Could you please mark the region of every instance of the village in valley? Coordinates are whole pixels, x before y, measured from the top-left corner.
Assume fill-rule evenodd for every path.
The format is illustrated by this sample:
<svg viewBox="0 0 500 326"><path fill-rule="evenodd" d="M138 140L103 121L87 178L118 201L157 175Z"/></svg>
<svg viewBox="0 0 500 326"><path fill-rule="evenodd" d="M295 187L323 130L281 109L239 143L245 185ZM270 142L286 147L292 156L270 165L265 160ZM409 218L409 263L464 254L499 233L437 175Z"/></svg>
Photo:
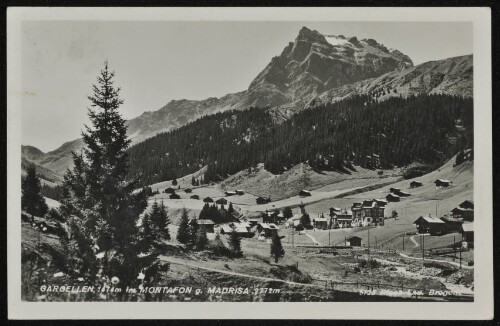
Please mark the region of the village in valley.
<svg viewBox="0 0 500 326"><path fill-rule="evenodd" d="M204 100L173 100L157 111L146 111L139 117L126 121L119 109L124 102L107 60L90 89L88 119L80 138L63 144L59 149L46 153L33 146L23 144L21 165L22 301L124 301L273 302L444 301L470 302L474 300L474 152L472 81L472 54L414 65L410 58L398 50L390 49L372 39L326 35L302 26L294 42L290 42L251 83L246 91ZM44 291L49 285L94 288L100 289L94 292Z"/></svg>

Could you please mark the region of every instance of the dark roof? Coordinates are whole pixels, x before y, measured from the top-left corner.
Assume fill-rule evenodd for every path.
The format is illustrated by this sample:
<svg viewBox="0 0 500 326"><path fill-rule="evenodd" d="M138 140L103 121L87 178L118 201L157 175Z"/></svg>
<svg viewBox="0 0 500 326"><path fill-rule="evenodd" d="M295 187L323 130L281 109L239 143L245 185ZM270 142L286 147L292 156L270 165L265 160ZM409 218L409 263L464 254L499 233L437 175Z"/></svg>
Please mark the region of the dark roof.
<svg viewBox="0 0 500 326"><path fill-rule="evenodd" d="M202 200L205 202L213 202L213 199L209 197L207 197Z"/></svg>
<svg viewBox="0 0 500 326"><path fill-rule="evenodd" d="M460 208L471 209L475 208L474 207L474 203L473 202L469 200L466 200L464 201L460 204L459 205Z"/></svg>
<svg viewBox="0 0 500 326"><path fill-rule="evenodd" d="M413 224L417 224L423 221L424 221L431 224L444 224L445 222L440 219L431 217L429 216L421 216L416 220L415 220Z"/></svg>
<svg viewBox="0 0 500 326"><path fill-rule="evenodd" d="M357 236L351 236L346 238L348 239L346 240L357 239L361 240L363 239Z"/></svg>

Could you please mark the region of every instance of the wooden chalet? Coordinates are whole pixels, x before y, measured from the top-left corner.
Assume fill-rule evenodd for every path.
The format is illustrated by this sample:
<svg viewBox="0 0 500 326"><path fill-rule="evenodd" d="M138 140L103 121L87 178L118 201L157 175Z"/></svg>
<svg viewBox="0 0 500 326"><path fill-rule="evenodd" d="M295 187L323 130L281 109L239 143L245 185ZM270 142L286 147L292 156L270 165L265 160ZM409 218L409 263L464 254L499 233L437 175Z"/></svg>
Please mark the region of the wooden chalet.
<svg viewBox="0 0 500 326"><path fill-rule="evenodd" d="M227 191L225 192L226 196L231 196L236 195L236 192L234 191Z"/></svg>
<svg viewBox="0 0 500 326"><path fill-rule="evenodd" d="M319 217L313 218L312 223L314 227L314 228L324 230L328 229L328 220L327 218L318 216Z"/></svg>
<svg viewBox="0 0 500 326"><path fill-rule="evenodd" d="M239 195L243 195L244 193L244 191L242 190L236 190L236 194Z"/></svg>
<svg viewBox="0 0 500 326"><path fill-rule="evenodd" d="M272 237L276 234L278 234L278 232L279 228L273 223L258 223L256 228L259 235L268 238Z"/></svg>
<svg viewBox="0 0 500 326"><path fill-rule="evenodd" d="M417 232L420 234L441 235L446 233L446 229L445 222L440 219L429 216L421 216L412 224L416 224Z"/></svg>
<svg viewBox="0 0 500 326"><path fill-rule="evenodd" d="M190 188L188 188L183 191L186 193L192 193L192 189Z"/></svg>
<svg viewBox="0 0 500 326"><path fill-rule="evenodd" d="M438 179L434 181L434 182L437 188L438 187L446 187L450 186L451 183L452 182L446 179Z"/></svg>
<svg viewBox="0 0 500 326"><path fill-rule="evenodd" d="M445 224L444 229L444 233L462 232L461 231L462 229L463 219L459 218L455 218L448 214L440 218Z"/></svg>
<svg viewBox="0 0 500 326"><path fill-rule="evenodd" d="M251 237L254 235L253 232L251 232L249 223L244 223L246 222L240 223L233 222L231 223L225 224L221 226L220 230L220 234L224 234L229 235L227 234L237 233L239 236L244 237Z"/></svg>
<svg viewBox="0 0 500 326"><path fill-rule="evenodd" d="M424 184L422 182L414 180L415 181L410 182L410 188L415 188L420 187Z"/></svg>
<svg viewBox="0 0 500 326"><path fill-rule="evenodd" d="M361 238L357 236L351 236L346 239L347 240L347 244L348 246L359 247L362 245L362 238Z"/></svg>
<svg viewBox="0 0 500 326"><path fill-rule="evenodd" d="M392 187L389 189L390 194L391 193L393 193L401 191L401 190L400 188Z"/></svg>
<svg viewBox="0 0 500 326"><path fill-rule="evenodd" d="M195 199L198 200L201 198L199 196L195 194L195 195L190 196L191 199Z"/></svg>
<svg viewBox="0 0 500 326"><path fill-rule="evenodd" d="M214 228L215 224L212 220L206 219L201 219L197 220L199 227L204 229L206 233L214 233Z"/></svg>
<svg viewBox="0 0 500 326"><path fill-rule="evenodd" d="M474 221L474 205L472 201L466 200L463 202L458 206L454 208L451 212L454 218L460 218L464 221L468 221L470 222Z"/></svg>

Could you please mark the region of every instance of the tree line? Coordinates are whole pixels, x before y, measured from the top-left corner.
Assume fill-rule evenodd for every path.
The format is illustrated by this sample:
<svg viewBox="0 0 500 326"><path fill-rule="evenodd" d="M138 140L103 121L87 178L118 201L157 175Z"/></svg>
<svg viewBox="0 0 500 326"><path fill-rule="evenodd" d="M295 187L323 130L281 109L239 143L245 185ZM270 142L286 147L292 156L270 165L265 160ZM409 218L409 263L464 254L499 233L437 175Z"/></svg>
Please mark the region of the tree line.
<svg viewBox="0 0 500 326"><path fill-rule="evenodd" d="M420 95L403 98L396 97L380 102L370 96L356 96L339 102L320 105L314 108L302 111L283 122L275 122L268 108L252 108L242 111L229 111L201 118L176 130L158 135L132 147L128 151L130 162L129 178L140 175L139 183L145 185L174 178L194 172L207 165L202 183L221 180L229 175L263 162L267 170L275 174L283 172L299 163L307 162L316 170L333 170L350 173L355 165L371 168L390 168L418 162L434 166L444 163L460 150L473 147L473 117L472 100L448 95Z"/></svg>

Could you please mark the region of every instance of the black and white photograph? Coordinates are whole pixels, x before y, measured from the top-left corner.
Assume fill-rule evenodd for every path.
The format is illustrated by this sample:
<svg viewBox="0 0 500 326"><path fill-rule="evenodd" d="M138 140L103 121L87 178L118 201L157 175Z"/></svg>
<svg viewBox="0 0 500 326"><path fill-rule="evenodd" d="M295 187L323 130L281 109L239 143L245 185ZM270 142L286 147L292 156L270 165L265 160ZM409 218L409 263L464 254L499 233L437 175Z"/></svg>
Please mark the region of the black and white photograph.
<svg viewBox="0 0 500 326"><path fill-rule="evenodd" d="M492 288L491 197L488 178L482 187L474 180L491 172L479 167L491 167L491 148L480 149L491 141L491 129L476 119L491 119L491 81L475 71L480 54L476 18L451 20L443 9L443 20L412 19L394 15L371 20L365 7L363 16L304 18L274 20L254 15L242 20L243 7L235 16L183 20L156 15L151 19L88 15L74 7L72 17L40 15L33 8L25 19L15 19L16 36L11 39L9 57L9 178L17 185L9 184L9 245L13 243L16 286L10 284L21 304L94 303L176 303L180 306L196 303L348 303L353 312L370 303L432 303L437 306L452 303L476 305L486 287L485 298Z"/></svg>

